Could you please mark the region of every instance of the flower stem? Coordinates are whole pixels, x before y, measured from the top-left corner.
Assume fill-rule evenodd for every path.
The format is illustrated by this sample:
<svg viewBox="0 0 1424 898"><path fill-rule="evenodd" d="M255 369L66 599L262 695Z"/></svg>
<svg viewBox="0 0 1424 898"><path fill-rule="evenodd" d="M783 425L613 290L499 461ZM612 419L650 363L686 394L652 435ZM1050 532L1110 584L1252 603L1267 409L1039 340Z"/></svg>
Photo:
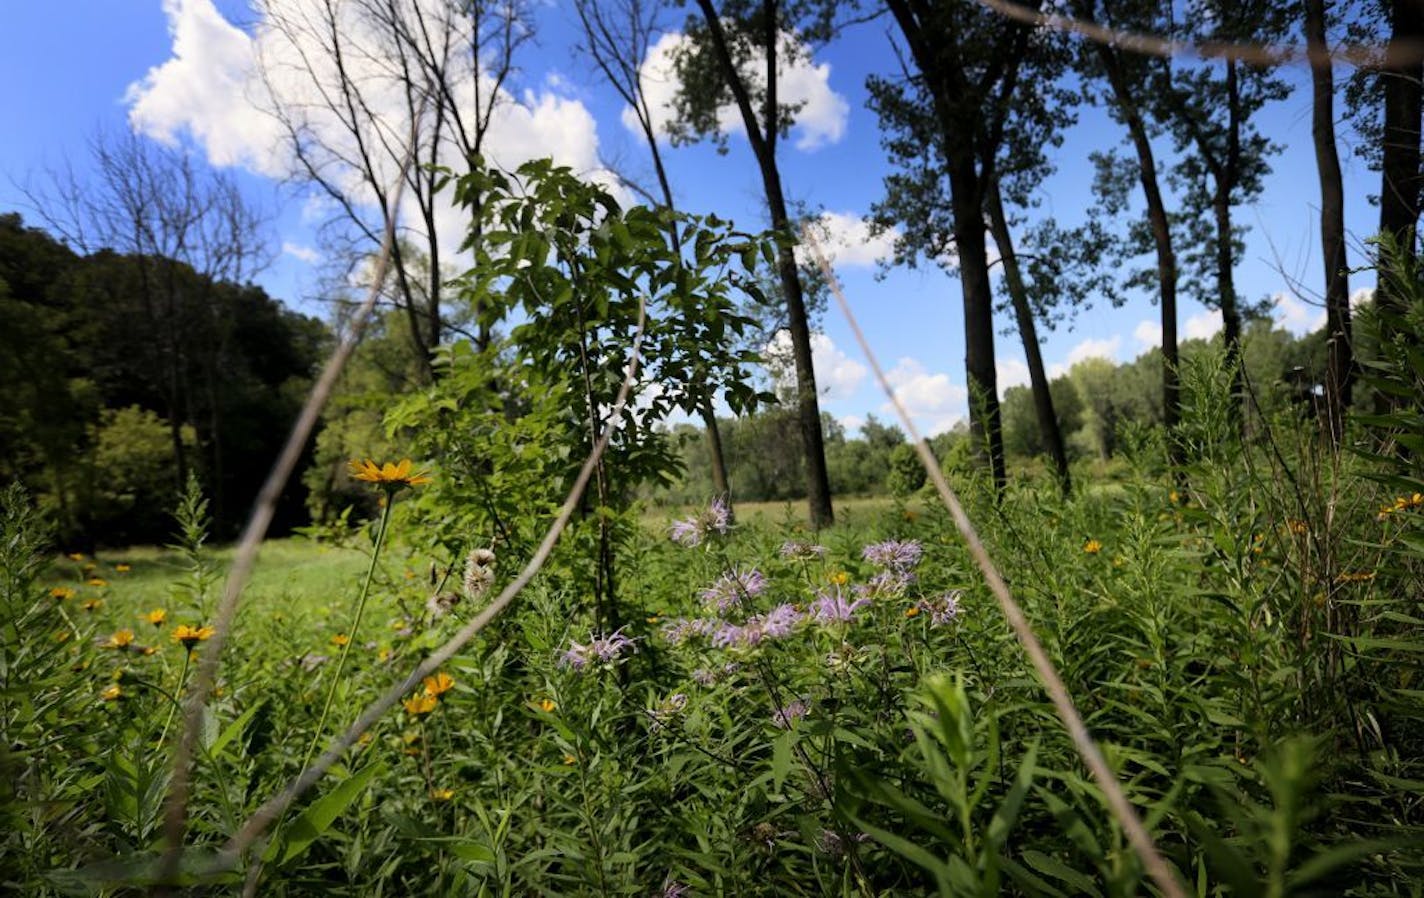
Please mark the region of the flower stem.
<svg viewBox="0 0 1424 898"><path fill-rule="evenodd" d="M185 658L177 686L171 698L167 715L157 744L161 747L164 743L176 709L180 703L191 662L192 650L188 648L185 652Z"/></svg>

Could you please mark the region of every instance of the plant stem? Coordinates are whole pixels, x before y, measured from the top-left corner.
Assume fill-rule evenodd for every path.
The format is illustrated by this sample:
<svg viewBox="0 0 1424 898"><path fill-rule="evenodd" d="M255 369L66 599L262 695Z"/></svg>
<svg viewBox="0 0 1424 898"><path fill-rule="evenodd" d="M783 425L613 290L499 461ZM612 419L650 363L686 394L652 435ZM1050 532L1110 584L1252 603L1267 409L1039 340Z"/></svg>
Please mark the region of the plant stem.
<svg viewBox="0 0 1424 898"><path fill-rule="evenodd" d="M185 657L177 687L174 692L157 745L161 747L166 739L166 735L173 719L176 710L181 701L184 687L191 662L192 650L188 649L185 653Z"/></svg>

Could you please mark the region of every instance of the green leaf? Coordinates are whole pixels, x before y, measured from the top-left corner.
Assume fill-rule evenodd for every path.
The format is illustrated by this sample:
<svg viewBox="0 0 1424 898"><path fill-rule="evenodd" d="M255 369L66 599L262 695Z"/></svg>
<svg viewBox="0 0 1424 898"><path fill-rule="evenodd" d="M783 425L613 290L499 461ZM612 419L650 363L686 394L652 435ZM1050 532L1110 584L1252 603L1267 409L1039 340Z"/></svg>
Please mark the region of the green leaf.
<svg viewBox="0 0 1424 898"><path fill-rule="evenodd" d="M267 862L282 866L301 856L319 838L327 831L351 803L355 801L373 777L384 768L383 764L375 763L346 779L330 792L317 800L286 828L280 839L274 838L270 844L264 857Z"/></svg>

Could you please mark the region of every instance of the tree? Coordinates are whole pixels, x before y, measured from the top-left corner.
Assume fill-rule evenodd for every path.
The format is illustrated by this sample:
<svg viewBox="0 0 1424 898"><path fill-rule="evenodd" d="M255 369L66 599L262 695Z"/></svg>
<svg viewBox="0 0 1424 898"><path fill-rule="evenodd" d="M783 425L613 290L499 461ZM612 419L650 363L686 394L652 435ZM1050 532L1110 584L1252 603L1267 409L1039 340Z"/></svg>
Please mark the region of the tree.
<svg viewBox="0 0 1424 898"><path fill-rule="evenodd" d="M996 486L1005 483L1003 448L994 355L993 300L985 233L985 197L996 176L996 165L1025 59L1030 55L1030 30L983 8L944 0L889 0L889 5L917 70L902 84L872 82L877 109L888 130L898 129L907 149L899 155L907 161L922 157L925 145L937 149L930 159L909 162L919 173L887 179L887 192L898 202L918 203L912 194L925 177L948 179L950 216L947 227L935 227L919 251L932 259L949 250L935 235L950 232L963 295L967 378L971 402L971 427L976 447L987 456ZM932 215L913 213L896 216L909 221L943 221ZM921 105L930 108L932 116L916 114ZM907 150L920 137L918 150Z"/></svg>
<svg viewBox="0 0 1424 898"><path fill-rule="evenodd" d="M674 213L677 208L643 82L642 62L647 57L653 36L658 30L658 6L637 0L620 0L616 3L576 0L576 7L584 33L584 52L590 56L606 80L634 113L654 166L662 206ZM728 503L729 514L732 510L730 485L719 427L714 409L715 396L709 396L698 410L704 426L714 493ZM682 257L681 238L674 229L671 235L674 251Z"/></svg>
<svg viewBox="0 0 1424 898"><path fill-rule="evenodd" d="M1333 70L1328 53L1325 0L1305 0L1305 31L1312 58L1312 131L1321 190L1320 235L1324 271L1327 342L1329 358L1325 387L1327 430L1333 444L1338 447L1343 436L1346 411L1350 404L1354 365L1352 349L1342 175L1335 139Z"/></svg>
<svg viewBox="0 0 1424 898"><path fill-rule="evenodd" d="M502 87L513 70L516 50L534 35L522 1L493 4L453 0L406 4L395 0L329 0L296 8L282 0L259 0L257 6L268 26L260 63L266 89L266 107L279 124L294 173L330 200L338 211L324 233L353 267L362 263L380 242L390 216L400 214L388 201L389 185L398 172L405 171L405 193L416 212L411 226L404 225L391 254L393 301L403 311L423 382L433 377L431 352L445 337L443 249L455 235L440 233L439 221L446 208L438 194L447 177L438 167L456 164L468 172L468 161L488 151L486 145L498 108L511 100ZM413 134L416 165L404 165ZM393 100L400 106L398 114L383 106ZM420 248L420 261L410 258L412 246ZM491 335L481 332L475 339L486 345Z"/></svg>
<svg viewBox="0 0 1424 898"><path fill-rule="evenodd" d="M689 21L687 50L676 60L680 86L676 102L680 125L674 139L683 140L721 132L718 111L729 97L734 100L760 171L773 231L777 238L775 262L785 308L796 376L796 400L811 522L817 528L834 523L803 283L794 254L796 235L791 224L777 161L778 140L790 126L793 111L777 99L781 56L795 50L800 36L779 0L729 0L718 10L710 0L697 0L702 22ZM756 56L764 62L760 84L749 75Z"/></svg>
<svg viewBox="0 0 1424 898"><path fill-rule="evenodd" d="M1100 40L1088 44L1079 60L1089 78L1103 78L1109 87L1106 95L1112 115L1125 127L1136 158L1136 176L1146 204L1147 232L1156 259L1155 278L1161 325L1161 382L1163 422L1168 434L1168 454L1177 466L1183 461L1178 443L1173 436L1180 418L1180 398L1177 300L1178 266L1167 207L1163 197L1147 118L1151 105L1148 74L1152 63ZM1128 2L1105 3L1100 9L1096 0L1074 0L1072 9L1077 17L1087 22L1102 21L1112 27L1148 32L1158 30L1155 4ZM1109 211L1121 211L1125 206L1125 195L1118 190L1119 199L1109 203Z"/></svg>
<svg viewBox="0 0 1424 898"><path fill-rule="evenodd" d="M1388 0L1391 35L1388 49L1395 57L1379 71L1383 85L1383 127L1381 135L1381 155L1382 188L1380 203L1380 231L1392 238L1405 265L1412 264L1416 251L1417 227L1421 212L1421 198L1424 194L1424 178L1421 174L1421 112L1424 108L1424 43L1424 5L1415 0ZM1404 310L1403 296L1393 289L1389 278L1382 278L1380 301L1398 311Z"/></svg>

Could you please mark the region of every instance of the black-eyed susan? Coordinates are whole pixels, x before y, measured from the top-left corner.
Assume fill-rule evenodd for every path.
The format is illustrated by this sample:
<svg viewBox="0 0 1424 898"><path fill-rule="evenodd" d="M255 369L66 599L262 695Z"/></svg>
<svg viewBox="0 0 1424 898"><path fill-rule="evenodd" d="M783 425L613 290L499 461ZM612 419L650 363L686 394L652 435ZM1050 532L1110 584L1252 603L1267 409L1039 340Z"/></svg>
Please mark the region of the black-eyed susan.
<svg viewBox="0 0 1424 898"><path fill-rule="evenodd" d="M127 573L131 571L131 565L124 563L115 564L115 571L119 573Z"/></svg>
<svg viewBox="0 0 1424 898"><path fill-rule="evenodd" d="M410 715L419 716L430 713L437 707L439 700L437 696L426 693L420 693L403 701L403 707Z"/></svg>
<svg viewBox="0 0 1424 898"><path fill-rule="evenodd" d="M125 697L121 687L118 683L113 683L101 692L100 697L102 701L109 702L113 702L121 700Z"/></svg>
<svg viewBox="0 0 1424 898"><path fill-rule="evenodd" d="M448 788L430 789L430 796L434 801L446 802L451 800L455 794L453 789Z"/></svg>
<svg viewBox="0 0 1424 898"><path fill-rule="evenodd" d="M831 584L838 586L845 586L849 581L849 574L845 571L841 570L833 572L829 575L828 579Z"/></svg>
<svg viewBox="0 0 1424 898"><path fill-rule="evenodd" d="M349 644L350 640L346 634L339 633L332 636L330 639L331 644L340 647L344 647Z"/></svg>
<svg viewBox="0 0 1424 898"><path fill-rule="evenodd" d="M150 624L156 628L161 628L166 622L167 611L163 609L158 608L152 610L145 615L145 620Z"/></svg>
<svg viewBox="0 0 1424 898"><path fill-rule="evenodd" d="M64 586L57 586L50 589L50 595L55 599L61 601L67 600L75 597L77 591L72 588Z"/></svg>
<svg viewBox="0 0 1424 898"><path fill-rule="evenodd" d="M439 672L434 675L425 677L423 683L425 694L433 697L442 695L454 688L455 682L451 676L443 672Z"/></svg>
<svg viewBox="0 0 1424 898"><path fill-rule="evenodd" d="M537 707L544 713L551 713L556 709L557 705L555 701L549 698L544 698L537 703Z"/></svg>
<svg viewBox="0 0 1424 898"><path fill-rule="evenodd" d="M1086 541L1083 547L1082 551L1087 554L1095 555L1101 552L1103 545L1099 540L1093 538Z"/></svg>
<svg viewBox="0 0 1424 898"><path fill-rule="evenodd" d="M101 646L105 648L120 650L128 650L135 647L134 645L135 635L133 631L125 628L114 632Z"/></svg>
<svg viewBox="0 0 1424 898"><path fill-rule="evenodd" d="M82 607L85 612L92 612L97 610L103 605L103 601L99 599L89 599L83 603Z"/></svg>
<svg viewBox="0 0 1424 898"><path fill-rule="evenodd" d="M108 586L108 581L98 577L91 577L86 581L86 585L97 588L104 588Z"/></svg>
<svg viewBox="0 0 1424 898"><path fill-rule="evenodd" d="M214 628L207 626L203 626L195 628L187 625L180 625L173 630L172 640L182 644L187 651L191 652L200 642L208 640L215 632Z"/></svg>
<svg viewBox="0 0 1424 898"><path fill-rule="evenodd" d="M397 463L388 462L381 466L372 460L352 460L349 464L350 473L354 479L375 484L391 490L406 486L414 486L430 483L430 478L426 472L414 470L412 462L408 457Z"/></svg>
<svg viewBox="0 0 1424 898"><path fill-rule="evenodd" d="M77 562L83 562L86 556L84 554L75 552L76 553L70 553L66 556L71 560Z"/></svg>

